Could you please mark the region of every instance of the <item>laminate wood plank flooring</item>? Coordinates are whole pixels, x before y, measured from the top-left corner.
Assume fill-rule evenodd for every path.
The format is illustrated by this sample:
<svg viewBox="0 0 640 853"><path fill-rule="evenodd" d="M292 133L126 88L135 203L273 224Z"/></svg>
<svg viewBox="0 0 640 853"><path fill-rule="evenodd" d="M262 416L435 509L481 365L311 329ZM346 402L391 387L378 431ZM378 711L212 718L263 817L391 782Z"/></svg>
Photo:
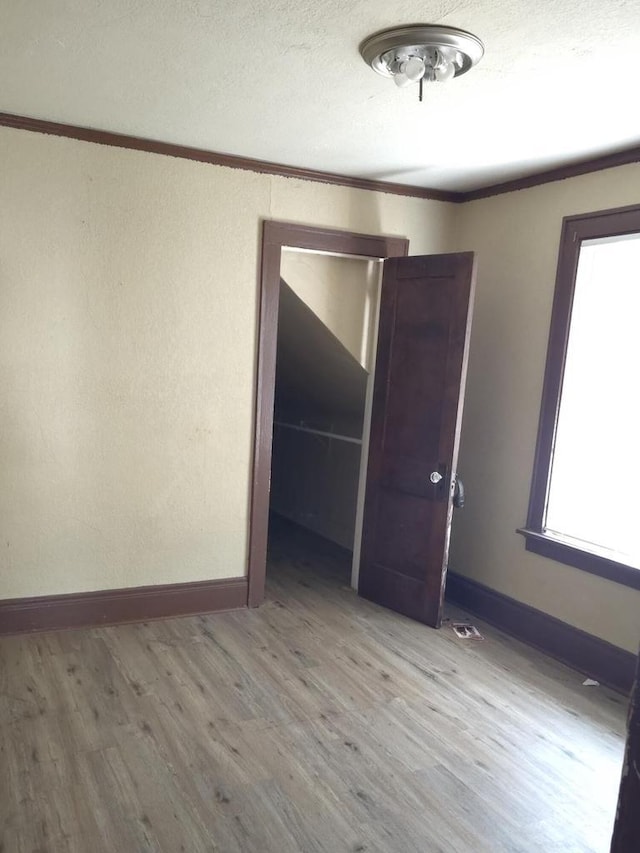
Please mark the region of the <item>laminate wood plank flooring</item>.
<svg viewBox="0 0 640 853"><path fill-rule="evenodd" d="M626 701L606 688L584 688L582 676L482 624L485 642L460 641L447 624L438 632L360 599L348 587L348 567L340 554L279 525L271 543L267 602L257 610L96 629L20 636L0 640L0 852L5 853L213 853L556 853L606 853L611 835L624 744Z"/></svg>

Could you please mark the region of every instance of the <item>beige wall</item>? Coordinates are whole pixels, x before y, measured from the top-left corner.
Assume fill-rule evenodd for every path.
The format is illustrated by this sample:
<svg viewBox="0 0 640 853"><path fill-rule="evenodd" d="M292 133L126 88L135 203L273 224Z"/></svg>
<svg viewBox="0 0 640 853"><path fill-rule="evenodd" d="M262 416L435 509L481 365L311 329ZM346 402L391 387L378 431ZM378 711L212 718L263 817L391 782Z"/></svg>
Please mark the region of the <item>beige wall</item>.
<svg viewBox="0 0 640 853"><path fill-rule="evenodd" d="M561 219L566 214L638 202L640 166L629 166L457 207L444 204L268 176L0 128L0 510L0 598L245 575L251 449L260 219L267 218L410 237L412 254L433 252L454 247L478 250L479 277L460 468L468 486L468 506L455 517L451 568L631 651L638 645L640 593L526 552L516 531L526 514Z"/></svg>
<svg viewBox="0 0 640 853"><path fill-rule="evenodd" d="M0 127L0 481L0 599L245 575L253 418L257 290L260 220L266 218L409 237L413 253L440 251L450 242L454 210L452 205L274 177L25 132Z"/></svg>
<svg viewBox="0 0 640 853"><path fill-rule="evenodd" d="M640 634L640 592L524 551L524 539L514 531L525 523L537 428L562 216L639 202L640 165L633 165L462 205L458 214L457 247L478 252L478 281L459 469L467 487L467 506L455 515L450 568L630 651L637 651ZM607 470L607 459L594 459L594 464Z"/></svg>
<svg viewBox="0 0 640 853"><path fill-rule="evenodd" d="M282 256L281 275L284 280L330 330L350 353L365 369L369 370L372 356L371 330L373 326L373 313L376 302L379 277L379 264L358 259L337 257L307 252L284 251Z"/></svg>

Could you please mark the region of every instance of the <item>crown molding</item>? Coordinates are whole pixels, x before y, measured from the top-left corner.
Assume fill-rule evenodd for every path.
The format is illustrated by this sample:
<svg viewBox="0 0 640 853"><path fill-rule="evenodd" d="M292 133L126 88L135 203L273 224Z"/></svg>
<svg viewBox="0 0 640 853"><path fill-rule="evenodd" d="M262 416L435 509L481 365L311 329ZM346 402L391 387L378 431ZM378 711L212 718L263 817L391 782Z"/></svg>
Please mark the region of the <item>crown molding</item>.
<svg viewBox="0 0 640 853"><path fill-rule="evenodd" d="M531 188L549 183L634 163L640 162L640 146L635 146L610 154L578 160L555 168L535 173L519 178L478 188L473 190L459 192L457 201L461 203L483 199L493 196Z"/></svg>
<svg viewBox="0 0 640 853"><path fill-rule="evenodd" d="M24 116L0 112L0 126L69 138L99 144L164 155L231 168L352 188L410 197L447 202L459 202L462 198L460 193L383 181L352 177L310 169L295 167L149 139L94 129L31 118Z"/></svg>
<svg viewBox="0 0 640 853"><path fill-rule="evenodd" d="M465 191L452 191L349 176L281 164L138 137L0 112L0 126L69 138L92 143L141 151L259 173L416 198L455 203L466 203L608 169L640 162L640 145L606 155L584 159L526 176Z"/></svg>

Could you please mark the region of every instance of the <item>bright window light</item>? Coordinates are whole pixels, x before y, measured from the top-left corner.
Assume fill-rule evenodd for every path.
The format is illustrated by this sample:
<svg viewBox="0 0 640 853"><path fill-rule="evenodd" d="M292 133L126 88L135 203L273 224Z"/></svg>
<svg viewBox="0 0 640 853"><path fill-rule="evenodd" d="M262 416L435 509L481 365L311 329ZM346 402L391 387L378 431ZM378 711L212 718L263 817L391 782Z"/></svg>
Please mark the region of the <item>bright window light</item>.
<svg viewBox="0 0 640 853"><path fill-rule="evenodd" d="M544 529L546 533L640 569L640 233L627 236L583 241L580 251L561 397L553 455Z"/></svg>

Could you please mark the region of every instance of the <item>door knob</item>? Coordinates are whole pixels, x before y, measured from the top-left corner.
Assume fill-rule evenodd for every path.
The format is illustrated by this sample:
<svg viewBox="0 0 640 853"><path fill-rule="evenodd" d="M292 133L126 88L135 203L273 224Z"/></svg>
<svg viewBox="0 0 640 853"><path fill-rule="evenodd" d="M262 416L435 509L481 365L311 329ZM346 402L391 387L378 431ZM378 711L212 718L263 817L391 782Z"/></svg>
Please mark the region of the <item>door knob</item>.
<svg viewBox="0 0 640 853"><path fill-rule="evenodd" d="M429 478L431 482L431 483L435 485L439 483L443 478L442 474L441 474L437 471L432 471Z"/></svg>

